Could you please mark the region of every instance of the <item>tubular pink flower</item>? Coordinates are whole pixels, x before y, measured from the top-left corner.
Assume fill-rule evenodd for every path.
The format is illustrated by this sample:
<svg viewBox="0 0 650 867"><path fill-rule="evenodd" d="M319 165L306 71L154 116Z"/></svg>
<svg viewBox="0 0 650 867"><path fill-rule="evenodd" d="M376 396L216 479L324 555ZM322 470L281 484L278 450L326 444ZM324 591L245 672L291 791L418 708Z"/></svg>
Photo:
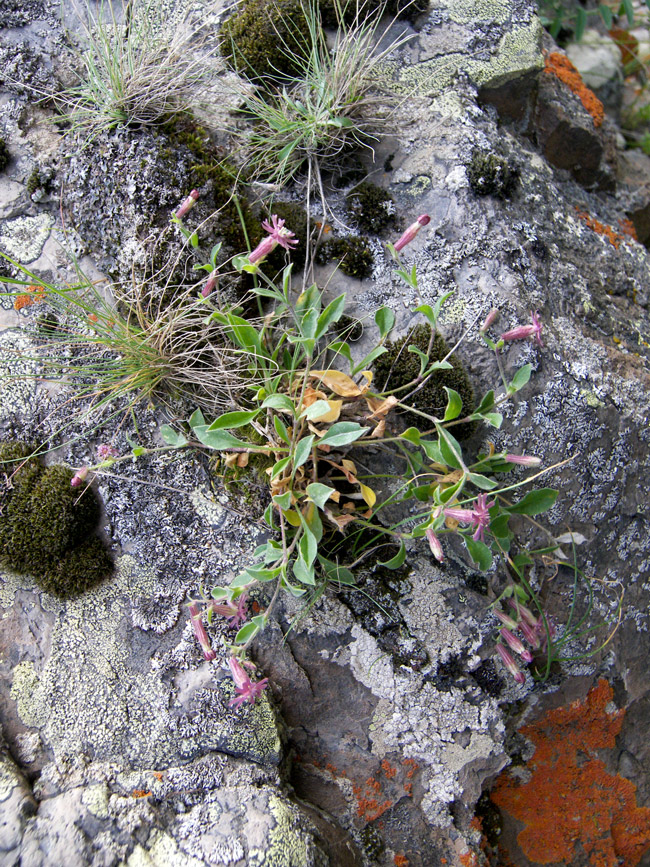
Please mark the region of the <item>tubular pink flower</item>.
<svg viewBox="0 0 650 867"><path fill-rule="evenodd" d="M513 634L510 630L505 627L501 627L500 634L512 650L519 654L525 662L529 663L532 662L532 655L529 650L526 649L520 639Z"/></svg>
<svg viewBox="0 0 650 867"><path fill-rule="evenodd" d="M269 237L263 239L248 257L251 264L259 264L279 245L289 251L300 242L296 239L294 233L285 227L285 221L274 214L271 217L271 224L266 219L262 223L262 228L269 233Z"/></svg>
<svg viewBox="0 0 650 867"><path fill-rule="evenodd" d="M175 214L176 219L182 219L195 205L200 195L197 189L193 189L190 194L183 202Z"/></svg>
<svg viewBox="0 0 650 867"><path fill-rule="evenodd" d="M425 532L425 534L429 543L431 551L438 562L444 562L444 552L440 540L431 528L428 528Z"/></svg>
<svg viewBox="0 0 650 867"><path fill-rule="evenodd" d="M199 610L196 602L191 602L188 606L191 618L192 625L196 638L202 649L204 657L207 661L213 661L216 657L216 653L212 648L206 631L202 621L202 614Z"/></svg>
<svg viewBox="0 0 650 867"><path fill-rule="evenodd" d="M542 464L541 458L530 456L511 454L505 454L505 460L511 463L529 467L538 467Z"/></svg>
<svg viewBox="0 0 650 867"><path fill-rule="evenodd" d="M70 483L73 488L79 487L84 482L88 475L89 470L88 466L84 466L77 471L73 476Z"/></svg>
<svg viewBox="0 0 650 867"><path fill-rule="evenodd" d="M541 647L540 637L532 626L523 619L518 625L519 630L523 636L534 649L537 650Z"/></svg>
<svg viewBox="0 0 650 867"><path fill-rule="evenodd" d="M511 598L509 601L510 606L515 609L518 618L526 620L530 626L536 627L541 618L537 618L531 611L516 598Z"/></svg>
<svg viewBox="0 0 650 867"><path fill-rule="evenodd" d="M236 690L237 695L229 703L229 707L237 707L246 702L254 703L256 699L260 696L268 684L268 677L254 684L245 670L237 658L231 657L229 660L229 665Z"/></svg>
<svg viewBox="0 0 650 867"><path fill-rule="evenodd" d="M499 312L496 308L491 309L479 330L481 333L486 331L494 322L498 318Z"/></svg>
<svg viewBox="0 0 650 867"><path fill-rule="evenodd" d="M473 524L477 527L472 539L483 541L485 529L490 525L489 510L493 505L495 501L487 502L487 495L481 493L476 499L473 510L453 507L443 509L445 515L460 522Z"/></svg>
<svg viewBox="0 0 650 867"><path fill-rule="evenodd" d="M485 529L489 527L490 523L489 510L494 504L494 500L488 503L486 494L481 494L477 497L473 512L473 517L472 521L477 527L472 539L483 541Z"/></svg>
<svg viewBox="0 0 650 867"><path fill-rule="evenodd" d="M232 602L228 603L219 603L213 602L211 607L214 612L227 618L228 624L233 628L237 628L243 624L248 618L248 605L247 601L248 595L244 592L239 597L236 604Z"/></svg>
<svg viewBox="0 0 650 867"><path fill-rule="evenodd" d="M427 225L430 221L430 216L426 214L423 214L412 224L408 228L394 245L394 248L396 252L400 251L407 245L412 242L422 227Z"/></svg>
<svg viewBox="0 0 650 867"><path fill-rule="evenodd" d="M201 294L203 298L208 297L217 285L219 276L218 269L214 269L210 274L206 283L202 289Z"/></svg>
<svg viewBox="0 0 650 867"><path fill-rule="evenodd" d="M503 663L507 669L513 676L516 682L520 684L525 684L525 676L518 666L511 654L501 643L496 645L496 649Z"/></svg>
<svg viewBox="0 0 650 867"><path fill-rule="evenodd" d="M509 629L512 630L517 629L518 625L517 622L503 611L497 608L493 608L493 612L498 619Z"/></svg>
<svg viewBox="0 0 650 867"><path fill-rule="evenodd" d="M542 325L538 314L532 311L531 312L532 325L519 326L500 335L501 340L509 341L534 337L539 346L543 346L541 338Z"/></svg>

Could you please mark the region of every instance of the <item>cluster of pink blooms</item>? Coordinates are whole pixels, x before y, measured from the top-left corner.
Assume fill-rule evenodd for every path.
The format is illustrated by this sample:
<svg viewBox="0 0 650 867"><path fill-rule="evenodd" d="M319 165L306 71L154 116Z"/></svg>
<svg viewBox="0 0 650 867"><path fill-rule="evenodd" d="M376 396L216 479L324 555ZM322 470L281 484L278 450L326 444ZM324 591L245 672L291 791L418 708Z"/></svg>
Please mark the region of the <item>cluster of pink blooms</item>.
<svg viewBox="0 0 650 867"><path fill-rule="evenodd" d="M97 454L100 459L105 460L111 458L118 457L120 453L117 449L110 445L106 444L101 444L97 446Z"/></svg>
<svg viewBox="0 0 650 867"><path fill-rule="evenodd" d="M536 618L532 612L515 598L508 600L515 613L515 619L500 609L494 608L494 613L501 622L500 636L504 643L497 643L496 649L504 665L518 684L525 683L525 676L519 667L511 652L517 653L526 664L531 663L533 659L532 653L514 632L519 632L528 643L533 650L541 650L547 642L547 634L542 615ZM548 624L549 629L553 628Z"/></svg>
<svg viewBox="0 0 650 867"><path fill-rule="evenodd" d="M267 256L271 254L278 245L289 251L300 242L295 238L295 234L285 227L285 220L280 218L275 213L271 218L271 224L266 219L262 223L262 228L270 235L264 238L250 254L249 261L252 264L260 264Z"/></svg>
<svg viewBox="0 0 650 867"><path fill-rule="evenodd" d="M476 529L473 536L473 540L484 541L484 536L485 530L490 524L489 509L495 505L495 499L488 503L486 494L478 494L473 509L468 509L452 507L445 508L443 511L445 515L459 522L474 525Z"/></svg>
<svg viewBox="0 0 650 867"><path fill-rule="evenodd" d="M254 671L254 664L246 661L241 662L235 657L230 657L229 665L236 691L236 697L229 702L229 707L237 707L246 702L253 704L260 696L268 684L268 677L253 683L244 666ZM212 661L216 658L216 653L213 649L203 622L203 615L196 601L191 601L188 605L192 627L196 638L202 650L205 660ZM217 613L226 617L231 627L238 627L248 618L247 599L247 594L243 593L235 603L210 603L211 609Z"/></svg>

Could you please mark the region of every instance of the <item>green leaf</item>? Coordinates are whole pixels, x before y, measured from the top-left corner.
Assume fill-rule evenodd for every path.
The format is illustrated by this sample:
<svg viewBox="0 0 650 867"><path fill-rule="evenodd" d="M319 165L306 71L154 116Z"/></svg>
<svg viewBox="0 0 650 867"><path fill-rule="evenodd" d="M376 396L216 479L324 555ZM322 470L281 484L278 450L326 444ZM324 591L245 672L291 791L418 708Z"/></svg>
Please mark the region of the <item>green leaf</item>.
<svg viewBox="0 0 650 867"><path fill-rule="evenodd" d="M309 420L314 421L332 411L332 408L326 400L319 399L301 413L300 418L306 418Z"/></svg>
<svg viewBox="0 0 650 867"><path fill-rule="evenodd" d="M634 12L634 8L632 0L622 0L621 7L625 12L629 25L633 26L635 21Z"/></svg>
<svg viewBox="0 0 650 867"><path fill-rule="evenodd" d="M351 372L351 375L355 375L360 371L368 368L376 358L387 352L386 346L376 346L371 352L367 354L361 362L354 366Z"/></svg>
<svg viewBox="0 0 650 867"><path fill-rule="evenodd" d="M292 493L291 491L286 491L285 493L276 495L272 498L272 501L283 510L289 509L291 505Z"/></svg>
<svg viewBox="0 0 650 867"><path fill-rule="evenodd" d="M338 321L345 310L346 297L344 293L332 301L323 311L318 318L316 330L314 337L317 339L324 335L332 323Z"/></svg>
<svg viewBox="0 0 650 867"><path fill-rule="evenodd" d="M181 433L175 430L168 425L161 425L160 432L163 441L169 445L176 447L182 447L188 444L187 438Z"/></svg>
<svg viewBox="0 0 650 867"><path fill-rule="evenodd" d="M260 628L258 624L250 622L243 625L239 630L235 638L235 643L240 644L244 644L258 633Z"/></svg>
<svg viewBox="0 0 650 867"><path fill-rule="evenodd" d="M313 565L308 566L302 558L298 557L293 563L293 573L297 580L303 584L314 586L315 582L314 570Z"/></svg>
<svg viewBox="0 0 650 867"><path fill-rule="evenodd" d="M218 601L220 600L229 599L231 596L231 592L229 588L219 587L214 587L211 591L212 598Z"/></svg>
<svg viewBox="0 0 650 867"><path fill-rule="evenodd" d="M379 329L380 333L382 339L386 337L394 326L395 320L395 314L391 309L385 306L381 306L375 313L374 319Z"/></svg>
<svg viewBox="0 0 650 867"><path fill-rule="evenodd" d="M143 446L137 446L132 448L132 454L134 457L138 457L143 455L144 454L146 450Z"/></svg>
<svg viewBox="0 0 650 867"><path fill-rule="evenodd" d="M459 416L462 409L462 399L458 392L446 386L444 388L448 397L448 401L444 417L444 421L450 421L455 419Z"/></svg>
<svg viewBox="0 0 650 867"><path fill-rule="evenodd" d="M520 501L506 509L509 513L533 516L544 512L550 509L555 503L558 495L558 491L550 488L544 488L527 493Z"/></svg>
<svg viewBox="0 0 650 867"><path fill-rule="evenodd" d="M474 415L481 415L490 410L491 410L494 405L495 401L495 395L493 390L489 390L486 394L481 401L479 405L475 410Z"/></svg>
<svg viewBox="0 0 650 867"><path fill-rule="evenodd" d="M351 365L353 364L353 360L349 344L343 341L333 341L329 347L333 353L339 354L346 358Z"/></svg>
<svg viewBox="0 0 650 867"><path fill-rule="evenodd" d="M258 355L263 355L260 336L257 330L252 326L246 320L231 313L227 313L226 319L231 331L231 335L234 340L241 348Z"/></svg>
<svg viewBox="0 0 650 867"><path fill-rule="evenodd" d="M410 427L400 435L400 437L405 439L413 444L417 446L420 445L420 431L414 427Z"/></svg>
<svg viewBox="0 0 650 867"><path fill-rule="evenodd" d="M587 12L582 6L578 5L576 12L576 20L574 32L574 36L575 42L580 42L583 37L587 22Z"/></svg>
<svg viewBox="0 0 650 867"><path fill-rule="evenodd" d="M327 580L339 583L348 586L356 584L356 580L353 573L348 569L341 566L337 563L327 559L321 555L318 555L318 560L325 573Z"/></svg>
<svg viewBox="0 0 650 867"><path fill-rule="evenodd" d="M238 439L226 431L217 430L215 431L209 431L207 425L202 425L194 428L194 433L201 443L212 449L219 450L227 450L233 448L249 448L250 444Z"/></svg>
<svg viewBox="0 0 650 867"><path fill-rule="evenodd" d="M534 561L530 556L522 552L516 555L512 558L515 566L518 570L527 565L533 565Z"/></svg>
<svg viewBox="0 0 650 867"><path fill-rule="evenodd" d="M307 486L307 493L311 500L316 504L318 508L322 509L329 498L332 494L336 493L335 489L321 483L312 483Z"/></svg>
<svg viewBox="0 0 650 867"><path fill-rule="evenodd" d="M352 443L359 439L369 428L360 426L359 424L352 422L340 422L331 426L323 437L318 441L318 445L328 444L332 447L344 446Z"/></svg>
<svg viewBox="0 0 650 867"><path fill-rule="evenodd" d="M498 429L500 428L503 421L503 415L499 413L486 413L481 417L492 426Z"/></svg>
<svg viewBox="0 0 650 867"><path fill-rule="evenodd" d="M407 351L418 356L420 360L420 370L418 375L420 376L423 374L429 363L429 356L417 347L412 345L407 347Z"/></svg>
<svg viewBox="0 0 650 867"><path fill-rule="evenodd" d="M206 424L204 417L200 409L196 409L191 416L188 422L189 426L193 429L198 426L201 426Z"/></svg>
<svg viewBox="0 0 650 867"><path fill-rule="evenodd" d="M252 580L258 581L262 583L266 583L273 580L278 577L283 567L277 567L274 569L268 569L250 566L246 568L245 572L250 576Z"/></svg>
<svg viewBox="0 0 650 867"><path fill-rule="evenodd" d="M274 416L273 421L274 427L277 434L287 445L291 445L291 437L288 431L286 426L279 416Z"/></svg>
<svg viewBox="0 0 650 867"><path fill-rule="evenodd" d="M293 456L293 472L294 472L307 461L311 453L315 437L312 435L301 439L296 446Z"/></svg>
<svg viewBox="0 0 650 867"><path fill-rule="evenodd" d="M229 585L231 589L235 589L244 587L248 587L252 582L250 576L244 571L237 576L231 581Z"/></svg>
<svg viewBox="0 0 650 867"><path fill-rule="evenodd" d="M258 414L261 410L254 410L252 411L236 411L223 414L208 426L207 431L213 431L224 430L242 427L250 423Z"/></svg>
<svg viewBox="0 0 650 867"><path fill-rule="evenodd" d="M434 329L436 328L436 318L433 309L430 305L426 304L422 304L414 309L414 312L418 312L422 314L427 320Z"/></svg>
<svg viewBox="0 0 650 867"><path fill-rule="evenodd" d="M433 329L437 330L437 324L441 311L442 307L447 300L454 294L454 290L453 290L440 297L434 304L433 308L429 305L423 304L416 308L415 307L415 312L419 312L423 314L430 324Z"/></svg>
<svg viewBox="0 0 650 867"><path fill-rule="evenodd" d="M488 491L493 489L498 486L495 481L480 474L470 473L467 479L479 489Z"/></svg>
<svg viewBox="0 0 650 867"><path fill-rule="evenodd" d="M489 569L493 561L493 556L488 546L478 540L474 540L471 536L464 536L464 541L471 558L479 567L483 571Z"/></svg>
<svg viewBox="0 0 650 867"><path fill-rule="evenodd" d="M508 537L511 533L508 526L510 515L506 513L502 513L490 521L490 530L493 534L493 535L501 540Z"/></svg>
<svg viewBox="0 0 650 867"><path fill-rule="evenodd" d="M516 372L508 387L508 395L512 394L518 391L526 385L530 379L533 368L531 364L526 364Z"/></svg>
<svg viewBox="0 0 650 867"><path fill-rule="evenodd" d="M269 504L264 511L263 518L267 525L272 529L275 527L273 518L274 514L273 504L269 502Z"/></svg>
<svg viewBox="0 0 650 867"><path fill-rule="evenodd" d="M406 557L406 547L403 541L400 539L400 548L397 554L387 561L381 562L377 564L391 570L398 569L404 564Z"/></svg>
<svg viewBox="0 0 650 867"><path fill-rule="evenodd" d="M427 376L431 373L438 370L448 370L453 369L453 365L448 361L442 360L438 360L440 361L435 361L431 364L430 364L426 370L426 374Z"/></svg>
<svg viewBox="0 0 650 867"><path fill-rule="evenodd" d="M462 450L460 445L456 439L447 431L436 423L436 427L439 437L439 443L440 451L443 457L443 462L448 466L460 469L462 466L461 462L462 454Z"/></svg>
<svg viewBox="0 0 650 867"><path fill-rule="evenodd" d="M421 440L419 444L429 460L445 465L447 462L444 457L438 442L433 440Z"/></svg>
<svg viewBox="0 0 650 867"><path fill-rule="evenodd" d="M318 545L311 531L306 530L301 537L298 544L298 548L300 553L300 558L305 562L307 566L311 567L318 553Z"/></svg>
<svg viewBox="0 0 650 867"><path fill-rule="evenodd" d="M273 465L270 477L272 481L283 472L290 462L292 458L292 454L279 460ZM283 506L283 508L288 508L288 506Z"/></svg>
<svg viewBox="0 0 650 867"><path fill-rule="evenodd" d="M267 397L264 400L261 407L262 409L269 408L276 410L285 411L295 416L295 406L292 400L285 394L272 394Z"/></svg>

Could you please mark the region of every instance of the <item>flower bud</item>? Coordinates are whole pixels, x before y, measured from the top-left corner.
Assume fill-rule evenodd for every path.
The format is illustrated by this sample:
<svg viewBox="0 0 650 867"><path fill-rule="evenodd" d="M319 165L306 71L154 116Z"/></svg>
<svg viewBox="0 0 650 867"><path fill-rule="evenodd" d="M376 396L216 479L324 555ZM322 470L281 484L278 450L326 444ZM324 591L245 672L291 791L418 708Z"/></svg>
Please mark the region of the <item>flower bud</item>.
<svg viewBox="0 0 650 867"><path fill-rule="evenodd" d="M73 488L79 487L85 480L88 474L89 470L88 466L84 466L76 472L72 478L70 483Z"/></svg>
<svg viewBox="0 0 650 867"><path fill-rule="evenodd" d="M183 202L175 214L175 218L179 220L186 216L196 203L200 195L197 189L193 189L190 194Z"/></svg>

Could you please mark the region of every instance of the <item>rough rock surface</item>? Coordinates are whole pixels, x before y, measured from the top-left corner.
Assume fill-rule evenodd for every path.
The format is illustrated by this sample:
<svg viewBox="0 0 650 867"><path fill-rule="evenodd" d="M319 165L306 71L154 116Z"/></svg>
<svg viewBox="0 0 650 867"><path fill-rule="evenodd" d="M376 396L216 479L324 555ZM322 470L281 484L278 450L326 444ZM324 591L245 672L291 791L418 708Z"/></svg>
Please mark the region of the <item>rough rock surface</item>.
<svg viewBox="0 0 650 867"><path fill-rule="evenodd" d="M262 527L238 514L202 463L188 455L136 461L98 483L105 507L104 529L117 554L117 577L76 601L62 602L36 592L30 578L4 574L1 595L0 721L9 747L0 749L0 862L6 865L167 867L439 864L478 864L480 835L470 825L476 801L523 743L506 720L510 703L522 701L521 717L582 697L600 674L616 684L615 702L628 710L617 739L620 775L637 783L637 805L650 806L646 762L649 537L648 528L648 253L627 231L628 192L595 195L546 162L534 143L500 122L485 93L510 102L520 130L544 69L540 26L529 3L498 0L476 4L452 0L434 7L414 41L387 67L404 96L399 112L399 135L379 145L373 179L390 189L404 223L427 211L432 221L404 254L418 265L423 302L455 289L441 321L447 337L455 340L492 307L499 307L503 331L527 320L531 309L542 311L545 347L516 342L502 354L507 373L527 361L535 367L530 386L509 409L502 431L476 435L543 458L546 466L572 458L545 478L562 493L549 517L553 532L580 532L579 563L596 587L592 624L616 619L618 591L625 589L620 627L603 653L564 666L544 685L516 686L491 658L494 623L486 611L486 594L500 588L500 575L477 576L453 547L442 570L421 547L409 550L409 571L385 589L386 612L365 612L342 593L327 595L292 629L299 608L287 602L256 647L255 659L272 686L259 704L234 712L226 706L234 691L224 666L233 631L216 621L208 630L218 659L205 663L193 639L182 604L204 585L227 583L261 538ZM35 203L23 189L34 162L59 149L60 138L36 123L25 92L5 91L0 123L15 157L2 181L0 244L39 273L70 279L75 275L56 240L57 196ZM2 436L50 436L69 420L68 393L54 394L21 379L0 392ZM128 412L100 419L97 430L76 422L56 442L65 442L56 457L77 466L92 462L98 442L110 441L121 450L157 442L158 417L142 408L134 426ZM336 271L328 288L347 292L361 317L387 302L398 313L397 337L412 324L408 311L418 301L396 279L376 237L371 239L377 260L372 278L357 282ZM498 152L517 165L521 182L510 200L475 197L465 171L476 149ZM460 350L479 394L499 381L496 364L473 331ZM101 257L124 243L93 231L90 208L82 241L69 234L66 246ZM571 603L571 575L561 568L546 603L560 624ZM29 322L30 310L16 312L4 298L2 328ZM138 236L137 213L129 209L119 230ZM83 170L84 152L65 157L65 144L56 157ZM344 189L330 199L336 215L344 219ZM137 150L147 138L120 133L119 140ZM164 184L165 208L178 192L170 175ZM106 199L93 179L94 207L105 211ZM29 340L7 330L2 341ZM578 605L585 608L585 585L578 589ZM527 99L511 102L519 84Z"/></svg>

